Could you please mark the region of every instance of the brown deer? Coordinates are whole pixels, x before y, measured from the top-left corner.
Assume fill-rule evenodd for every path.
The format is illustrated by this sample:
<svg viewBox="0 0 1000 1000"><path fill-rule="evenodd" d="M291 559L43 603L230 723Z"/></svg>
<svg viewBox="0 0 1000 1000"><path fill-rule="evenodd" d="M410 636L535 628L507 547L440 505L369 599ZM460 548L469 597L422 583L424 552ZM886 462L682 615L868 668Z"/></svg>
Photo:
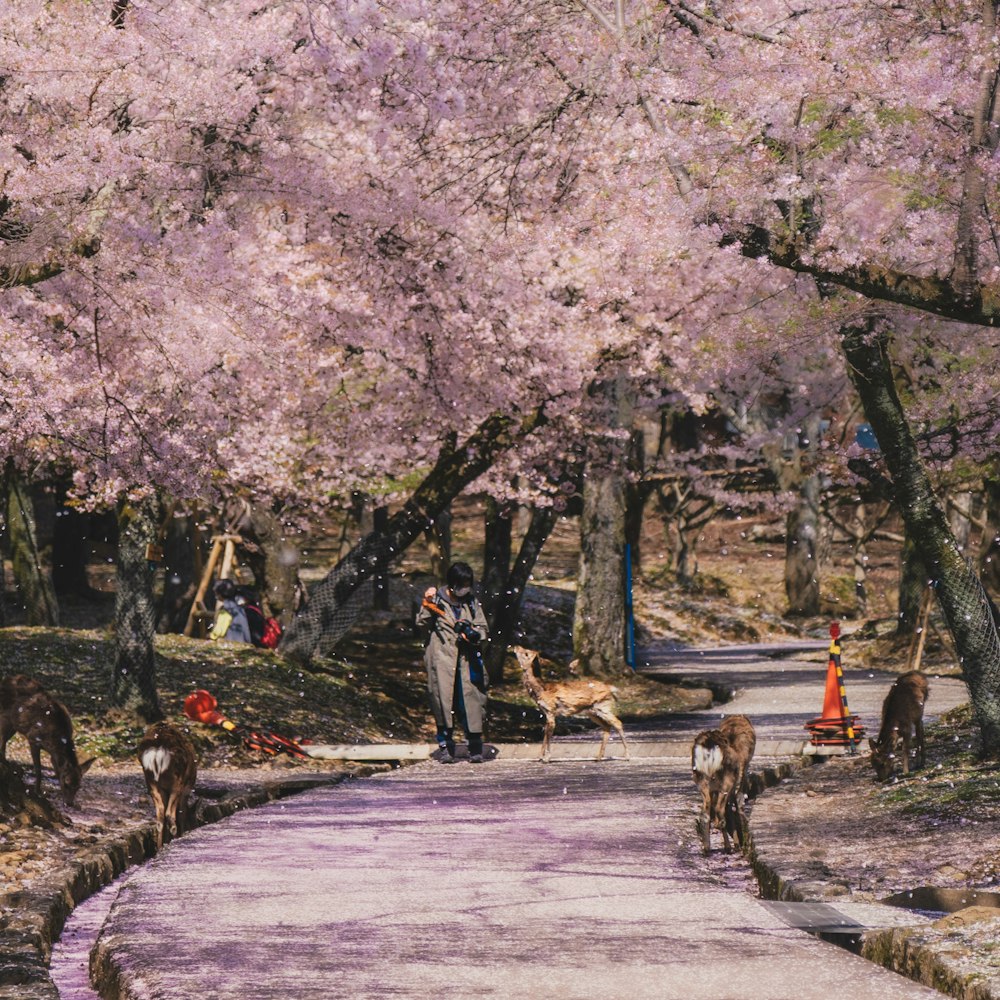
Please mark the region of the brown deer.
<svg viewBox="0 0 1000 1000"><path fill-rule="evenodd" d="M34 770L36 795L41 792L41 750L49 754L66 806L73 807L84 774L93 763L94 757L81 764L78 760L73 741L72 720L65 706L50 696L39 682L30 676L18 674L0 679L0 760L6 759L6 746L11 736L18 732L28 739Z"/></svg>
<svg viewBox="0 0 1000 1000"><path fill-rule="evenodd" d="M892 685L883 703L880 732L876 739L868 739L871 750L871 762L879 781L884 781L893 773L897 757L896 750L897 744L902 743L901 761L903 774L908 776L911 742L915 736L918 768L925 764L925 753L923 723L923 712L929 689L926 676L918 671L910 671L899 676Z"/></svg>
<svg viewBox="0 0 1000 1000"><path fill-rule="evenodd" d="M749 718L743 714L725 717L716 729L704 731L695 738L692 748L692 776L702 795L702 808L696 823L705 855L711 851L711 831L713 827L722 833L725 853L732 851L731 836L734 836L741 848L746 844L746 819L743 806L743 800L747 785L747 771L755 750L756 738L754 728Z"/></svg>
<svg viewBox="0 0 1000 1000"><path fill-rule="evenodd" d="M171 723L163 721L149 726L137 749L137 754L156 813L157 833L157 848L187 828L189 798L194 788L197 770L196 756L194 746L185 734Z"/></svg>
<svg viewBox="0 0 1000 1000"><path fill-rule="evenodd" d="M585 716L600 726L604 734L595 760L603 760L612 728L618 733L623 744L625 759L629 759L630 755L622 724L613 709L617 689L605 683L583 679L553 684L542 684L534 673L539 656L537 652L516 645L513 649L522 672L524 684L545 717L545 724L541 760L548 763L550 756L550 744L557 716Z"/></svg>

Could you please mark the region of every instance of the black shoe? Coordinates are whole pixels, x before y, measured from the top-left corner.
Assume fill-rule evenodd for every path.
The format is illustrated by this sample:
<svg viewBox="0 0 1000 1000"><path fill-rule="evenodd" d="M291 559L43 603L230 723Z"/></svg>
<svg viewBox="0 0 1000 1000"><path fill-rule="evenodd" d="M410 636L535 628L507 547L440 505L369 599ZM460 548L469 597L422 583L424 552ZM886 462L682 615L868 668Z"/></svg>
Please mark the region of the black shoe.
<svg viewBox="0 0 1000 1000"><path fill-rule="evenodd" d="M440 758L440 763L445 764L453 764L456 762L456 758L452 755L444 751Z"/></svg>
<svg viewBox="0 0 1000 1000"><path fill-rule="evenodd" d="M482 754L478 753L474 754L471 754L469 758L470 762L474 764L483 763L484 758Z"/></svg>

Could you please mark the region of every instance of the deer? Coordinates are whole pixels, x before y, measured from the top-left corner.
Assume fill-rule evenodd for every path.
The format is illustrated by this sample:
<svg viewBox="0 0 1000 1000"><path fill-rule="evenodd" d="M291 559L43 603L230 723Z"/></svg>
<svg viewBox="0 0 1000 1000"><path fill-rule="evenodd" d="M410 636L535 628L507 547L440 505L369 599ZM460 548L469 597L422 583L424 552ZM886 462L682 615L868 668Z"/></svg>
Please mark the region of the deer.
<svg viewBox="0 0 1000 1000"><path fill-rule="evenodd" d="M870 759L878 781L884 781L894 772L897 755L895 751L898 743L902 745L901 759L903 776L909 775L911 743L915 737L918 767L924 767L925 753L923 723L923 712L929 689L926 676L918 671L909 671L899 676L893 683L883 703L880 732L876 739L869 739L871 754Z"/></svg>
<svg viewBox="0 0 1000 1000"><path fill-rule="evenodd" d="M83 776L93 763L95 758L91 758L80 764L75 750L71 716L65 706L50 695L36 679L22 673L0 679L0 760L6 760L6 747L11 736L18 732L28 739L34 771L34 790L37 796L41 794L41 750L49 754L64 802L70 808L74 807Z"/></svg>
<svg viewBox="0 0 1000 1000"><path fill-rule="evenodd" d="M161 721L149 726L137 748L137 755L142 768L147 788L156 812L157 849L187 829L189 798L194 788L197 770L195 749L189 738L178 728L169 722Z"/></svg>
<svg viewBox="0 0 1000 1000"><path fill-rule="evenodd" d="M624 748L624 758L629 760L630 754L622 723L615 713L613 707L617 692L615 688L603 682L580 679L556 684L544 684L536 677L535 668L540 655L536 652L516 645L512 649L518 661L525 686L545 717L545 726L540 761L550 762L550 746L557 716L585 716L603 729L602 740L595 760L603 760L612 729L618 733Z"/></svg>
<svg viewBox="0 0 1000 1000"><path fill-rule="evenodd" d="M732 715L724 718L716 729L704 731L696 736L692 746L692 776L702 795L702 806L696 824L706 856L711 850L711 828L722 832L725 854L732 851L731 834L742 849L746 844L746 819L743 806L743 799L748 785L747 772L755 750L756 740L755 729L746 715Z"/></svg>

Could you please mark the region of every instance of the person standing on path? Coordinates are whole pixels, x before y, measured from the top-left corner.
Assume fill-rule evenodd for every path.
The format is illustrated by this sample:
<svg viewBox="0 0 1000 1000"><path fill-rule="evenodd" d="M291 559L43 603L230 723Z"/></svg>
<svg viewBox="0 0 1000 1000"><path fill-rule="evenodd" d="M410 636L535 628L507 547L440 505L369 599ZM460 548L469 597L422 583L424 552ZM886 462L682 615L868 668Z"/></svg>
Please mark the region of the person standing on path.
<svg viewBox="0 0 1000 1000"><path fill-rule="evenodd" d="M474 597L474 572L468 564L458 561L448 568L445 587L428 587L416 617L416 624L426 637L425 659L430 703L436 725L442 763L453 763L455 759L454 718L456 714L467 737L471 763L483 762L483 735L488 683L481 652L482 645L488 638L488 626L481 605Z"/></svg>

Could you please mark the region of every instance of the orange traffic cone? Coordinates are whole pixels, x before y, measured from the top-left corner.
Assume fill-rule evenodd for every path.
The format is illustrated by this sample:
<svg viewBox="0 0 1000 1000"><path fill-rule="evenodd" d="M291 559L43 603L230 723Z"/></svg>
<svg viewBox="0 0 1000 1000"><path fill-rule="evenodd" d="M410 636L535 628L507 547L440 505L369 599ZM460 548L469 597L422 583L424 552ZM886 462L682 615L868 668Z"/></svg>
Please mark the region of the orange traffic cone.
<svg viewBox="0 0 1000 1000"><path fill-rule="evenodd" d="M840 681L838 675L836 662L831 658L828 665L822 712L820 718L824 720L842 720L844 716L844 709L840 692Z"/></svg>
<svg viewBox="0 0 1000 1000"><path fill-rule="evenodd" d="M839 640L840 630L838 622L832 622L830 628L831 641L822 715L806 723L804 727L812 732L811 741L812 745L847 745L853 754L856 750L856 745L865 730L856 717L849 712L842 673Z"/></svg>

